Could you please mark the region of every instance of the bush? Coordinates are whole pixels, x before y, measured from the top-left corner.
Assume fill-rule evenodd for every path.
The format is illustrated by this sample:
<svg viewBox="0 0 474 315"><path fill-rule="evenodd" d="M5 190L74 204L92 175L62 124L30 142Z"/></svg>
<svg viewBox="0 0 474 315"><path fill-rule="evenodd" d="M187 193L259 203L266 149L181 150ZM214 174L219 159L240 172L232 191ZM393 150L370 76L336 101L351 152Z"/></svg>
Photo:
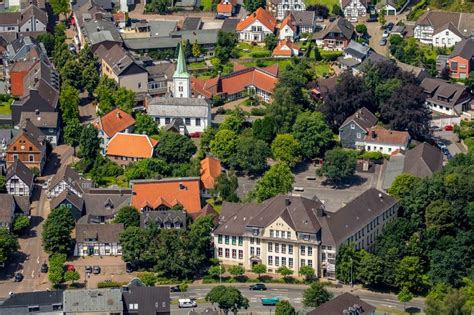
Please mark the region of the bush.
<svg viewBox="0 0 474 315"><path fill-rule="evenodd" d="M256 116L264 116L266 112L266 109L264 108L252 108L250 112L251 115Z"/></svg>
<svg viewBox="0 0 474 315"><path fill-rule="evenodd" d="M468 151L470 152L474 151L474 136L473 138L469 138L464 140L464 144L468 147Z"/></svg>
<svg viewBox="0 0 474 315"><path fill-rule="evenodd" d="M384 158L384 155L380 152L371 151L368 151L361 153L359 156L360 159L367 160L380 160Z"/></svg>
<svg viewBox="0 0 474 315"><path fill-rule="evenodd" d="M269 51L258 51L256 52L252 52L251 54L252 58L264 58L269 57L271 56L271 52Z"/></svg>
<svg viewBox="0 0 474 315"><path fill-rule="evenodd" d="M122 287L122 286L127 284L127 282L123 282L105 281L101 281L103 282L98 282L97 287L100 288L118 288Z"/></svg>
<svg viewBox="0 0 474 315"><path fill-rule="evenodd" d="M344 54L340 51L330 51L320 50L320 53L323 60L328 61L333 61L338 60L336 59Z"/></svg>

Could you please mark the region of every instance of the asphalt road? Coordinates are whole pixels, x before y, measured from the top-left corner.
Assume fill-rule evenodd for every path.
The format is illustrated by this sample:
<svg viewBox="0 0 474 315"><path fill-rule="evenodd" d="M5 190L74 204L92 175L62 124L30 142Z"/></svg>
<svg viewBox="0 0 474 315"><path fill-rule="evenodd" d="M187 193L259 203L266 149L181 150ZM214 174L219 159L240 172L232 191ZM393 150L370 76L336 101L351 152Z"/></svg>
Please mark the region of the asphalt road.
<svg viewBox="0 0 474 315"><path fill-rule="evenodd" d="M303 285L293 285L267 284L268 291L250 291L247 284L235 284L241 291L243 295L249 299L250 305L248 311L260 313L274 312L274 307L266 306L262 306L261 302L261 298L268 297L277 297L281 300L287 300L299 311L305 312L311 310L303 307L303 293L306 287ZM208 307L213 307L210 303L203 303L204 296L212 289L213 285L194 285L189 287L187 292L181 293L171 293L171 298L173 302L171 309L172 314L187 314L190 309L179 309L176 301L180 298L186 298L193 297L199 300L197 310L202 310ZM387 312L390 310L399 311L403 310L403 303L400 303L394 295L375 293L354 289L353 294L358 295L361 299L374 306ZM425 304L422 299L416 299L406 305L409 307L414 307L421 310ZM349 291L348 289L330 289L336 296Z"/></svg>

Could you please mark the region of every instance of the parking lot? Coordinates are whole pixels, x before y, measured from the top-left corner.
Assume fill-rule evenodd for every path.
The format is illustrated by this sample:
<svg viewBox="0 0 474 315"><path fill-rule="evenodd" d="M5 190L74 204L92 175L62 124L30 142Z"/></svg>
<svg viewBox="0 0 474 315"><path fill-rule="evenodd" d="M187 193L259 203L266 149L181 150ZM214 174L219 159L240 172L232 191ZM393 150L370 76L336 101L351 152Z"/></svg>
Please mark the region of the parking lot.
<svg viewBox="0 0 474 315"><path fill-rule="evenodd" d="M125 272L125 264L121 257L105 256L89 256L87 257L79 257L66 263L73 265L80 276L79 282L85 282L87 288L96 288L98 282L102 282L108 280L118 282L129 282L134 276ZM99 274L89 273L85 271L86 266L99 266L101 270Z"/></svg>

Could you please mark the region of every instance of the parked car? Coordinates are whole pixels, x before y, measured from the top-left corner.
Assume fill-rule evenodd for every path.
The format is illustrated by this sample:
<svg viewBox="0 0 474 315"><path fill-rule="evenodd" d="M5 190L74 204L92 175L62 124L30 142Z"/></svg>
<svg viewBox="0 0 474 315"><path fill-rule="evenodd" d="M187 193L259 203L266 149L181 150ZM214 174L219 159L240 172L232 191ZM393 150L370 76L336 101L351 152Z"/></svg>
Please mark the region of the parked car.
<svg viewBox="0 0 474 315"><path fill-rule="evenodd" d="M94 274L100 274L101 270L100 266L93 266L92 269L94 270L92 270Z"/></svg>
<svg viewBox="0 0 474 315"><path fill-rule="evenodd" d="M383 34L383 38L387 38L389 36L389 32L386 30L384 30Z"/></svg>
<svg viewBox="0 0 474 315"><path fill-rule="evenodd" d="M446 125L444 128L445 131L453 131L454 128L453 125Z"/></svg>
<svg viewBox="0 0 474 315"><path fill-rule="evenodd" d="M249 286L249 290L256 290L263 291L268 289L266 287L265 284L261 283L256 283L258 284L254 284Z"/></svg>
<svg viewBox="0 0 474 315"><path fill-rule="evenodd" d="M129 273L133 272L135 269L134 265L132 263L128 262L126 264L126 272Z"/></svg>
<svg viewBox="0 0 474 315"><path fill-rule="evenodd" d="M178 287L180 286L171 286L170 288L170 292L181 292L180 288Z"/></svg>
<svg viewBox="0 0 474 315"><path fill-rule="evenodd" d="M197 303L195 301L188 298L186 299L179 299L178 302L178 307L181 308L192 308L197 307Z"/></svg>
<svg viewBox="0 0 474 315"><path fill-rule="evenodd" d="M86 266L85 268L85 272L88 273L92 273L92 266Z"/></svg>
<svg viewBox="0 0 474 315"><path fill-rule="evenodd" d="M67 264L66 267L66 271L74 271L72 272L76 271L74 266L70 264Z"/></svg>
<svg viewBox="0 0 474 315"><path fill-rule="evenodd" d="M381 46L385 46L387 43L387 39L384 37L382 37L379 42L380 47Z"/></svg>
<svg viewBox="0 0 474 315"><path fill-rule="evenodd" d="M433 131L442 131L442 129L438 126L432 126L429 128Z"/></svg>
<svg viewBox="0 0 474 315"><path fill-rule="evenodd" d="M47 273L49 268L48 269L48 265L45 263L44 262L41 266L40 271L42 273Z"/></svg>
<svg viewBox="0 0 474 315"><path fill-rule="evenodd" d="M390 31L388 32L392 31L393 27L394 27L394 23L391 22L387 24L385 28L385 30Z"/></svg>
<svg viewBox="0 0 474 315"><path fill-rule="evenodd" d="M14 282L21 282L23 280L24 276L22 273L18 272L17 272L14 277Z"/></svg>
<svg viewBox="0 0 474 315"><path fill-rule="evenodd" d="M274 306L279 302L279 298L277 297L273 297L269 298L263 298L261 299L262 303L262 305L267 306Z"/></svg>

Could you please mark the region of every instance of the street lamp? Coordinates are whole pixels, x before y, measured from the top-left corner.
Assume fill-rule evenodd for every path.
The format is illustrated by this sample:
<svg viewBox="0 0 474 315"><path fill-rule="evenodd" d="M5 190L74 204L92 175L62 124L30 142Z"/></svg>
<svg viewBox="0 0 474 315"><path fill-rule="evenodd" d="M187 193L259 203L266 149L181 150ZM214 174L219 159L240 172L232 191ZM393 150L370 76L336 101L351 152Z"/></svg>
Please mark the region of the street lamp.
<svg viewBox="0 0 474 315"><path fill-rule="evenodd" d="M353 287L353 260L351 256L350 259L350 264L351 262L350 269L350 278L351 290Z"/></svg>
<svg viewBox="0 0 474 315"><path fill-rule="evenodd" d="M220 271L219 271L220 285L222 282L222 265L221 264L219 265Z"/></svg>

